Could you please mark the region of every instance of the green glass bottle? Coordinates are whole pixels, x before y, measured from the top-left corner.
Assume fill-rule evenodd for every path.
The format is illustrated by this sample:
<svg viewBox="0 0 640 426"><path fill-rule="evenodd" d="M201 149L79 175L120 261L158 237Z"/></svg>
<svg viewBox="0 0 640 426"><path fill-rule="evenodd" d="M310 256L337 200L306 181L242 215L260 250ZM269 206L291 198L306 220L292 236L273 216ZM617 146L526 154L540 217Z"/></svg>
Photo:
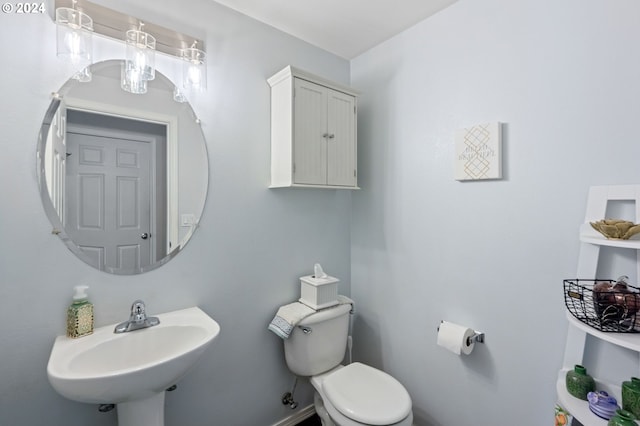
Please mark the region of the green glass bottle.
<svg viewBox="0 0 640 426"><path fill-rule="evenodd" d="M615 415L611 418L607 424L607 426L637 426L636 421L635 423L636 418L632 413L626 410L622 409L618 409Z"/></svg>
<svg viewBox="0 0 640 426"><path fill-rule="evenodd" d="M585 367L581 365L575 365L574 370L567 371L566 378L566 386L568 393L575 397L586 401L588 392L595 391L595 380L589 375L588 375Z"/></svg>
<svg viewBox="0 0 640 426"><path fill-rule="evenodd" d="M622 407L623 409L632 413L637 417L640 418L640 378L632 377L630 381L624 381L622 385Z"/></svg>

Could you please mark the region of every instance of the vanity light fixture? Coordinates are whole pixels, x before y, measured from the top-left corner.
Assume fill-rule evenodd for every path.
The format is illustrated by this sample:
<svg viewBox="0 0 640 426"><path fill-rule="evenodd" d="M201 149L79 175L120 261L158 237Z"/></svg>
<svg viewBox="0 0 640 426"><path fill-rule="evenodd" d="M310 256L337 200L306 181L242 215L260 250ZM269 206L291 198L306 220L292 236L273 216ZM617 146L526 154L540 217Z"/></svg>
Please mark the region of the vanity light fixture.
<svg viewBox="0 0 640 426"><path fill-rule="evenodd" d="M77 0L72 0L72 7L57 7L55 11L57 40L57 56L62 59L72 64L78 71L73 78L83 82L87 82L91 80L91 74L88 68L92 61L92 44L93 22L92 18L87 14L76 8Z"/></svg>
<svg viewBox="0 0 640 426"><path fill-rule="evenodd" d="M197 41L194 41L190 48L184 49L182 53L183 65L183 71L182 75L183 83L183 87L188 91L201 92L206 90L207 84L206 53L202 50L197 48Z"/></svg>
<svg viewBox="0 0 640 426"><path fill-rule="evenodd" d="M190 47L182 50L181 56L183 60L182 65L182 88L176 86L174 89L173 97L176 102L187 102L188 100L186 93L194 93L206 91L207 85L206 52L197 48L198 41L194 41Z"/></svg>
<svg viewBox="0 0 640 426"><path fill-rule="evenodd" d="M147 84L155 75L155 52L163 53L180 59L183 70L181 87L176 89L176 100L187 101L183 92L205 91L207 86L204 42L192 36L186 35L149 22L142 23L139 19L85 0L54 0L56 9L56 20L58 24L58 11L68 9L76 12L72 21L75 26L83 29L88 18L90 35L92 30L97 34L124 41L126 48L125 65L122 69L121 88L132 93L145 93ZM81 69L91 64L91 52L89 43L88 61ZM58 55L60 55L60 31L58 37ZM59 23L71 21L69 18L61 19ZM80 72L77 79L85 78ZM66 38L62 35L63 45ZM83 14L80 19L78 14Z"/></svg>
<svg viewBox="0 0 640 426"><path fill-rule="evenodd" d="M128 30L125 37L126 51L125 61L124 61L121 72L121 85L122 89L131 93L138 94L146 93L147 89L147 82L155 78L155 57L156 41L155 37L141 30L145 24L141 22L138 30Z"/></svg>

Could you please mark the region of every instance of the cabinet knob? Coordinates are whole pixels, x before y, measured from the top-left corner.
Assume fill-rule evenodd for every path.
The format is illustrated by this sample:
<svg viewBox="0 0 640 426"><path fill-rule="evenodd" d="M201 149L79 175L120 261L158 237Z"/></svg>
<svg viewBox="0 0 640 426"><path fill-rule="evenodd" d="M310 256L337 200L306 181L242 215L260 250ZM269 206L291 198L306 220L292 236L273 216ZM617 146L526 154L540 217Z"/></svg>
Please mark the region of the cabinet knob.
<svg viewBox="0 0 640 426"><path fill-rule="evenodd" d="M332 134L328 135L328 138L331 139L335 138L335 134Z"/></svg>

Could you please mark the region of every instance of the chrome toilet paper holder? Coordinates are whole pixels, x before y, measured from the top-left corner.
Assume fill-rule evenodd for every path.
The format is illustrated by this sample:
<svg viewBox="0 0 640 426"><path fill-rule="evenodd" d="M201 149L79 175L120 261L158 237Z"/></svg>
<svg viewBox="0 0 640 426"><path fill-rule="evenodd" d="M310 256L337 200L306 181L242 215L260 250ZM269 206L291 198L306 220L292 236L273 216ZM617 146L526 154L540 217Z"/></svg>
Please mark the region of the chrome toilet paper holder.
<svg viewBox="0 0 640 426"><path fill-rule="evenodd" d="M474 330L474 334L471 336L467 338L466 345L469 346L473 343L475 342L480 343L484 343L485 335L485 333ZM439 331L440 326L438 326L436 331ZM441 323L445 322L441 319Z"/></svg>
<svg viewBox="0 0 640 426"><path fill-rule="evenodd" d="M467 340L467 345L469 346L474 341L480 343L484 343L484 336L485 336L484 332L479 332L474 330L474 335L469 337Z"/></svg>

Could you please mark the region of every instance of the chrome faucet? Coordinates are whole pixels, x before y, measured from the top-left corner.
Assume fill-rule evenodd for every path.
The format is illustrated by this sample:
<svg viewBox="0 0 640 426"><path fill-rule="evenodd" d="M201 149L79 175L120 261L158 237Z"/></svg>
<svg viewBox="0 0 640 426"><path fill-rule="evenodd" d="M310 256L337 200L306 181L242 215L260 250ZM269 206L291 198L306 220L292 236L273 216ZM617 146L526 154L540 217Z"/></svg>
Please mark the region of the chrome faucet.
<svg viewBox="0 0 640 426"><path fill-rule="evenodd" d="M157 317L147 317L145 303L141 300L135 300L131 307L131 312L129 320L121 323L116 326L113 333L123 333L158 325L160 322Z"/></svg>

